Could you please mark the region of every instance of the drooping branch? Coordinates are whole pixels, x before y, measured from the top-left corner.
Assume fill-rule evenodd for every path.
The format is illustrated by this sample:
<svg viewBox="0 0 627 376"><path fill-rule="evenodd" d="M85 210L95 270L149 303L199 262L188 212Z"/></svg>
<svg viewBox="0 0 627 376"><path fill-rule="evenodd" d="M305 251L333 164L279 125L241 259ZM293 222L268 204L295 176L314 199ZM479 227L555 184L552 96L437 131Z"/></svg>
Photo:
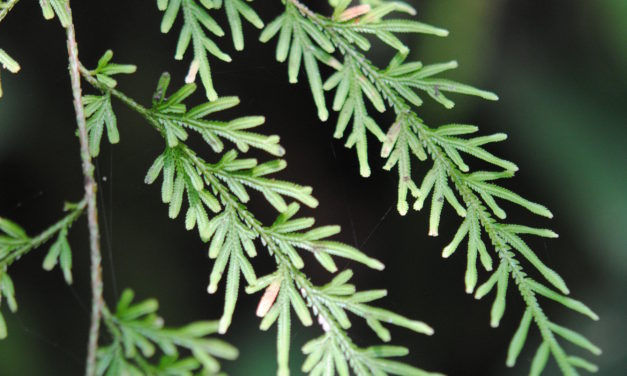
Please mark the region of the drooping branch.
<svg viewBox="0 0 627 376"><path fill-rule="evenodd" d="M382 143L381 156L387 159L384 169L398 168L399 183L398 210L402 216L409 210L408 193L416 199L413 209L420 210L428 196L432 197L428 235L437 236L442 209L446 201L464 219L452 242L444 249L443 256L449 257L464 238L468 236L468 265L465 277L467 293L473 293L477 283L477 256L487 271L492 271L492 258L481 238L482 232L487 236L501 265L488 281L479 287L475 296L479 299L497 285L497 294L492 311L491 326L497 326L504 312L507 282L511 277L527 306L524 322L509 346L507 365L513 366L526 337L531 319L537 325L543 340L532 366L539 374L551 353L564 375L577 375L577 367L591 370L597 367L567 355L557 340L555 334L598 355L601 351L578 334L551 323L539 305L538 296L543 296L556 301L595 320L598 316L582 303L568 297L569 291L561 277L543 263L517 234L528 234L552 238L558 235L551 231L504 223L506 212L496 204L495 198L511 202L539 215L552 218L551 212L543 206L532 202L492 182L499 179L511 177L518 169L515 164L497 157L482 147L486 144L506 140L503 133L466 139L459 136L476 132L478 127L461 124L453 124L431 129L420 119L414 108L423 102L416 92L422 91L447 108L452 108L454 103L445 96L444 92L467 94L490 100L499 99L495 94L438 77L439 73L457 67L456 61L425 66L416 61L405 62L409 49L393 33L412 32L446 36L446 31L412 20L383 18L390 12L399 11L414 15L416 10L398 3L348 8L350 1L338 3L332 18L317 14L299 0L285 0L285 12L267 25L260 39L265 42L278 34L277 61L287 61L290 82L295 82L300 68L300 56L307 51L315 57L305 68L319 115L326 112L323 90L336 90L332 108L339 113L335 137L341 138L352 116L354 125L346 146L356 146L362 177L370 174L367 158L366 128ZM375 36L398 51L386 69L375 66L366 55L371 43L362 34ZM379 112L391 111L396 115L396 119L385 136L374 120L363 112L366 97ZM425 176L420 187L411 179L411 159L414 155L421 161L432 160L433 166ZM529 261L559 293L537 283L523 271L514 251ZM471 173L460 152L490 163L503 171L479 171ZM332 67L337 71L323 85L316 61ZM342 57L343 62L338 61L334 56Z"/></svg>

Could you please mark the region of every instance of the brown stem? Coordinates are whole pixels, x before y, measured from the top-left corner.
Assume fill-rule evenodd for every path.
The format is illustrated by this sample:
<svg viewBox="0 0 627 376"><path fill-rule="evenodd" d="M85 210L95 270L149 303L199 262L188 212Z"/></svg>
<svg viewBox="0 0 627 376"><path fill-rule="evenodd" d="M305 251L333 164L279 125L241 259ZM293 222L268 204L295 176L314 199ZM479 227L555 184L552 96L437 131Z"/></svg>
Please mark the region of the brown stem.
<svg viewBox="0 0 627 376"><path fill-rule="evenodd" d="M90 242L91 274L92 306L91 322L89 331L88 350L86 362L86 376L94 376L96 368L96 354L98 346L98 339L100 326L101 312L103 304L103 286L101 266L101 254L97 207L97 187L94 177L94 168L89 151L88 135L82 100L81 87L81 78L79 70L80 65L73 21L71 15L71 9L68 1L66 8L70 17L70 21L66 28L67 34L67 43L70 67L69 67L77 124L79 132L80 150L85 187L85 197L87 201L87 212Z"/></svg>

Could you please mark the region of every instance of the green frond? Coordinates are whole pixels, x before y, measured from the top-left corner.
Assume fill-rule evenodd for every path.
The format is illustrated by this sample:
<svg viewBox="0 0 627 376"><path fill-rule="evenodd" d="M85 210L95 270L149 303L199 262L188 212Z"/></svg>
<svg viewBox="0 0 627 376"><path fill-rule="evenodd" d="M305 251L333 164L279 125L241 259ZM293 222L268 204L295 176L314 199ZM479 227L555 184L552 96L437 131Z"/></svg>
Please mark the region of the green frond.
<svg viewBox="0 0 627 376"><path fill-rule="evenodd" d="M134 293L129 288L122 293L114 313L110 313L106 307L103 310L103 319L113 339L110 345L101 347L98 353L97 375L141 375L148 374L189 375L191 371L215 374L221 369L218 359L234 360L238 355L238 350L226 342L208 336L218 332L218 322L202 321L194 322L178 328L165 327L163 319L157 315L158 304L156 300L150 299L137 303L133 303ZM191 353L191 357L178 358L181 350Z"/></svg>
<svg viewBox="0 0 627 376"><path fill-rule="evenodd" d="M231 31L234 46L236 50L240 51L244 49L244 40L242 28L241 16L258 29L262 29L264 27L264 23L254 10L242 0L224 0L224 6Z"/></svg>
<svg viewBox="0 0 627 376"><path fill-rule="evenodd" d="M524 257L555 287L565 294L569 294L569 290L561 277L554 271L545 265L519 236L502 231L499 234L502 239L514 249L518 251Z"/></svg>
<svg viewBox="0 0 627 376"><path fill-rule="evenodd" d="M162 201L169 205L169 217L173 219L178 217L181 211L184 197L187 199L188 207L186 214L186 228L190 230L197 226L201 239L209 240L212 232L207 211L215 213L221 211L221 205L214 195L206 189L204 180L199 172L182 147L176 147L166 149L155 161L149 170L145 180L147 184L153 183L161 172L163 176L162 189Z"/></svg>
<svg viewBox="0 0 627 376"><path fill-rule="evenodd" d="M230 56L223 52L212 39L207 36L206 31L210 32L214 35L220 37L224 35L224 31L206 11L213 6L213 2L204 2L202 6L194 0L170 0L158 2L159 8L164 11L161 27L161 33L167 33L171 30L178 15L182 13L183 24L176 49L175 59L182 60L191 42L194 56L190 67L190 76L188 81L193 82L196 75L194 71L199 73L208 99L213 100L217 99L218 95L213 86L209 61L207 53L227 62L231 61Z"/></svg>
<svg viewBox="0 0 627 376"><path fill-rule="evenodd" d="M108 140L112 144L117 144L120 140L119 132L117 126L117 119L111 104L111 97L109 93L105 93L102 95L87 95L83 96L84 111L87 122L87 127L90 153L93 158L99 155L102 136L106 126ZM111 50L107 50L99 60L96 68L88 72L102 85L112 89L117 86L117 81L112 77L121 74L133 74L136 70L136 65L112 63L113 53Z"/></svg>
<svg viewBox="0 0 627 376"><path fill-rule="evenodd" d="M195 0L160 0L157 7L164 12L161 27L161 33L168 33L172 28L179 14L182 14L183 25L180 32L175 55L175 59L182 60L191 43L193 52L193 56L186 82L190 83L195 81L196 73L200 74L207 98L212 102L219 97L213 85L208 53L222 61L231 62L231 57L220 49L213 39L209 36L207 31L217 37L223 37L225 32L210 14L208 10L224 8L230 28L234 46L239 51L244 49L244 43L242 25L242 17L258 29L263 27L264 23L253 9L244 0L226 0L222 1L208 0L199 0L200 4Z"/></svg>
<svg viewBox="0 0 627 376"><path fill-rule="evenodd" d="M271 227L266 228L267 234L271 236L279 248L288 255L292 255L292 261L298 269L303 266L302 261L296 252L295 248L306 250L311 252L322 266L331 272L336 272L337 268L330 256L335 256L353 260L375 269L382 270L384 267L381 262L367 256L357 249L342 243L326 240L325 239L340 232L339 226L324 226L315 228L311 228L314 223L314 218L305 218L291 219L298 209L298 205L293 202L287 210L290 216L280 215ZM304 233L300 231L306 229L310 229Z"/></svg>
<svg viewBox="0 0 627 376"><path fill-rule="evenodd" d="M266 26L260 37L261 42L266 42L278 34L278 39L276 51L276 59L280 62L288 61L288 74L290 83L296 83L302 62L304 62L305 71L318 112L318 117L323 121L327 121L328 113L324 97L321 74L318 65L318 61L333 67L339 67L339 62L328 54L335 52L335 47L326 35L310 20L299 15L298 11L291 2L286 2L286 11Z"/></svg>
<svg viewBox="0 0 627 376"><path fill-rule="evenodd" d="M469 168L460 155L459 152L465 153L511 172L515 172L519 169L515 164L497 157L480 147L486 143L502 141L506 139L506 135L502 134L497 134L490 136L467 139L463 139L455 136L454 132L457 125L445 125L444 131L438 131L439 128L432 132L430 136L433 141L443 148L447 155L458 167L463 172L468 172ZM461 129L457 131L461 133ZM468 129L468 127L461 127Z"/></svg>
<svg viewBox="0 0 627 376"><path fill-rule="evenodd" d="M383 372L396 375L436 375L403 363L383 359L387 357L405 356L408 352L406 348L384 345L362 349L355 345L345 331L352 326L348 313L361 317L382 340L386 342L390 340L390 333L382 324L397 325L419 333L430 335L434 332L429 326L419 321L411 320L390 311L365 304L386 296L385 290L377 290L356 292L355 286L347 283L353 274L349 269L338 274L328 283L322 286L315 286L308 279L298 276L293 281L285 264L281 264L277 272L259 279L257 285L247 288L247 292L252 293L265 288L265 292L259 303L257 315L263 317L260 326L263 331L269 329L273 323L278 322L278 351L279 375L287 372L286 358L289 351L289 334L284 328L289 325L291 308L304 326L312 325L314 316L325 334L308 342L302 349L307 356L301 370L312 375L333 375L336 371L342 375L349 375L349 366L357 374L384 374Z"/></svg>
<svg viewBox="0 0 627 376"><path fill-rule="evenodd" d="M52 270L58 263L63 273L65 279L68 284L72 284L72 276L71 272L72 264L72 252L67 237L68 228L63 228L59 233L57 239L52 245L43 261L42 267L48 271Z"/></svg>
<svg viewBox="0 0 627 376"><path fill-rule="evenodd" d="M89 71L91 75L95 76L98 81L104 85L108 86L110 88L114 88L117 86L117 82L112 76L123 74L131 74L136 72L136 66L131 64L123 64L111 63L111 59L113 58L113 54L112 50L107 50L99 60L96 68Z"/></svg>
<svg viewBox="0 0 627 376"><path fill-rule="evenodd" d="M531 362L530 375L540 375L551 357L565 376L577 375L579 368L594 373L599 368L587 360L568 354L562 344L568 343L598 356L603 351L580 333L551 321L539 303L542 297L597 321L600 317L586 305L572 297L563 278L540 259L522 235L554 238L558 235L549 229L502 223L508 214L501 204L504 200L547 218L554 216L548 209L499 184L498 180L512 177L519 167L493 154L486 145L508 139L504 133L477 136L478 126L454 123L431 129L416 113L425 94L448 109L455 107L448 93L468 95L495 101L497 94L444 78L442 74L457 67L457 61L426 65L419 61L405 61L411 52L401 34L414 33L445 37L449 31L411 19L417 11L407 3L389 0L328 0L334 11L331 16L318 15L298 0L282 0L284 12L266 26L249 3L253 0L156 0L162 14L161 31L168 34L178 18L182 20L174 58L181 61L191 45L193 54L184 86L169 93L170 75L161 75L150 107L144 107L117 89L116 75L135 73L136 66L112 63L113 51L104 52L95 69L87 70L77 60L69 0L39 0L45 19L57 18L68 33L75 103L81 103L77 70L101 94L82 97L84 116L76 109L81 136L87 131L89 155L83 155L86 179L93 178L89 158L98 156L105 127L109 143L118 144L120 136L111 98L116 98L143 117L164 139L165 149L150 166L144 182L152 184L161 177L161 198L168 206L168 216L176 220L184 209L186 230L197 229L212 262L207 293L216 294L224 277L224 309L219 321L199 321L177 328L165 327L154 298L135 303L132 290L124 290L113 314L97 295L102 283L94 276L94 315L101 314L112 341L98 351L96 369L98 376L219 374L221 359L233 360L239 355L236 348L209 335L226 333L232 323L243 274L247 293L263 292L256 311L262 331L277 325L277 375L289 376L292 324L318 325L323 333L301 348L306 357L301 371L314 375L437 375L392 358L409 355L407 348L391 345L357 346L349 333L355 319L363 320L383 343L391 340L390 324L427 336L434 333L429 325L372 304L387 295L386 290L357 291L351 270L338 271L336 256L382 271L385 265L356 248L332 239L341 231L337 225L315 226L315 218L297 216L301 203L314 209L318 204L311 187L273 178L287 166L284 160L263 161L238 155L255 148L281 158L285 153L278 136L255 132L265 121L264 116L245 116L227 121L210 119L211 114L237 106L238 97L219 97L214 87L209 58L232 61L214 40L226 33L209 12L223 8L235 50L244 50L243 19L262 31L259 39L264 43L277 36L276 60L287 63L288 82L296 83L303 68L320 121L329 118L325 92L335 90L331 108L339 114L333 137L342 139L352 121L345 147L356 149L361 176L369 177L368 132L380 143L385 170L398 169L397 211L405 216L413 197L415 211L428 205L429 236L439 236L442 215L450 206L461 219L459 226L441 255L450 258L466 241L465 291L479 299L494 291L489 324L497 328L504 317L508 287L515 288L525 304L524 313L508 347L506 364L513 367L526 343L532 322L540 334L540 343ZM78 204L66 204L66 215L39 234L30 237L18 224L0 217L0 300L14 313L17 309L14 283L8 272L11 265L29 252L51 243L41 266L48 271L58 265L67 283L72 284L72 252L68 238L69 229L87 206L94 208L93 191L86 190L86 198ZM266 225L247 206L256 193L278 212L275 222ZM395 53L386 68L377 67L367 56L374 41L387 45ZM327 284L318 285L303 271L311 256L333 276ZM259 278L251 261L262 247L276 263L276 270ZM217 155L211 162L189 147L186 141L199 135ZM393 112L395 120L385 133L369 113L373 109L380 113ZM191 107L189 100L196 89L195 76L199 75L208 101ZM0 48L0 65L12 73L19 71L20 65ZM0 1L0 22L18 0ZM495 171L470 171L476 161L495 166ZM417 178L413 158L427 164L424 176ZM529 263L546 282L538 282L523 268ZM8 335L4 316L0 312L0 340ZM330 66L335 72L324 80L320 64ZM89 374L93 365L93 343L90 339ZM482 282L478 264L490 275ZM96 319L90 335L98 334ZM95 245L98 233L90 227ZM227 142L238 150L227 150Z"/></svg>
<svg viewBox="0 0 627 376"><path fill-rule="evenodd" d="M342 138L349 122L353 119L351 132L346 142L345 146L349 148L355 146L360 166L360 174L365 177L369 176L371 172L368 162L367 151L367 132L372 133L380 141L384 140L385 136L382 130L368 114L364 99L364 95L368 98L370 103L380 112L384 112L386 108L383 100L376 89L369 80L360 73L352 61L346 61L342 68L324 83L323 88L328 91L336 87L336 91L332 107L336 111L341 111L338 120L334 134L334 138Z"/></svg>
<svg viewBox="0 0 627 376"><path fill-rule="evenodd" d="M330 326L337 327L332 336L344 346L354 346L345 330L348 320L347 311L362 317L379 336L388 340L389 334L382 324L393 324L421 333L432 334L432 329L422 322L408 319L395 313L365 304L386 295L381 290L357 292L347 284L347 273L342 273L330 284L335 286L315 287L302 270L306 262L298 250L309 251L322 266L331 272L338 271L333 256L349 259L379 270L385 267L379 261L369 257L357 249L329 238L339 232L339 226L314 227L314 218L297 218L298 204L288 200L296 200L311 207L317 206L317 201L311 195L312 188L270 178L272 174L286 167L285 161L277 160L259 164L255 158L239 158L236 151L224 152L217 163L208 163L185 144L188 135L185 129L194 129L207 140L208 135L218 135L240 146L246 138L236 132L260 125L264 120L257 117L247 117L220 123L201 119L206 115L236 105L238 101L234 98L223 98L188 110L183 102L196 89L193 84L186 85L168 97L169 75L163 75L159 81L151 109L147 109L117 90L101 83L88 71L83 70L83 77L106 95L114 96L143 116L163 136L167 148L154 162L148 171L145 182L151 185L162 175L162 200L169 205L169 215L176 218L182 209L183 197L187 197L186 229L198 227L201 239L209 244L209 258L215 259L208 288L209 293L217 292L222 276L226 274L224 312L215 329L220 333L226 332L231 323L238 295L241 274L249 285L245 292L252 293L265 289L257 311L258 316L263 317L259 327L266 331L277 321L277 352L278 374L288 374L289 364L291 313L293 309L301 323L306 326L313 325L315 316L323 330L328 331ZM278 211L279 215L272 225L266 227L246 206L250 199L249 189L260 192L268 203ZM249 259L257 255L257 238L277 263L277 272L258 278ZM399 369L400 374L415 374L411 366L382 363L381 369ZM267 142L279 147L277 138ZM232 137L226 137L225 128L232 132ZM347 363L352 361L345 358L337 361ZM277 154L276 150L268 149L269 154ZM364 358L355 352L351 357ZM111 349L110 355L119 350Z"/></svg>
<svg viewBox="0 0 627 376"><path fill-rule="evenodd" d="M524 314L519 325L519 326L511 340L510 344L508 348L507 359L506 363L508 367L513 367L522 348L526 342L527 334L529 330L533 316L530 310L526 309Z"/></svg>
<svg viewBox="0 0 627 376"><path fill-rule="evenodd" d="M39 248L56 236L56 240L52 245L44 259L42 267L46 270L50 270L59 263L65 280L68 284L72 284L72 254L67 238L69 229L76 219L80 216L86 205L85 200L77 204L66 204L66 209L69 213L52 225L36 236L30 237L22 227L13 221L0 217L0 305L5 300L11 312L16 312L18 307L15 297L15 290L13 282L8 273L9 267L23 256L33 250ZM7 334L6 322L0 311L0 339L6 338Z"/></svg>
<svg viewBox="0 0 627 376"><path fill-rule="evenodd" d="M102 136L105 128L107 129L107 138L111 144L117 144L120 139L117 127L117 119L111 105L111 100L110 95L106 94L101 96L87 95L83 97L84 110L87 121L87 127L89 139L89 149L92 157L96 157L99 155Z"/></svg>
<svg viewBox="0 0 627 376"><path fill-rule="evenodd" d="M307 357L301 369L305 373L313 375L334 375L336 371L338 375L350 375L349 366L353 369L355 374L382 374L416 376L434 376L442 374L429 372L388 358L404 356L408 354L408 350L402 347L385 345L380 345L363 348L353 346L350 350L352 357L346 360L346 351L342 348L342 344L337 342L329 333L312 340L305 344L302 349Z"/></svg>
<svg viewBox="0 0 627 376"><path fill-rule="evenodd" d="M310 23L317 27L344 60L341 64L329 55L324 58L337 70L325 81L324 90L336 90L332 108L339 113L335 137L341 137L352 117L354 122L352 134L347 146L357 145L361 175L368 175L366 130L370 118L357 112L366 113L364 94L375 109L382 111L391 110L397 118L383 138L376 132L372 132L382 144L381 156L387 159L383 169L398 168L398 212L403 215L409 210L408 195L415 198L414 209L421 210L431 195L429 214L429 235L438 236L441 215L447 202L463 220L452 240L443 250L443 257L450 257L467 238L467 266L464 278L467 292L479 299L496 287L496 295L491 311L491 326L498 326L505 310L507 289L510 279L514 280L527 308L521 327L514 336L508 357L508 364L513 364L525 341L529 323L534 322L542 334L543 342L533 362L532 373L541 371L551 354L565 375L576 374L575 367L594 369L594 365L567 355L554 338L555 328L540 308L536 295L545 296L594 319L596 315L582 303L552 291L528 278L514 252L521 255L539 271L541 275L563 294L568 294L568 289L560 276L541 261L519 235L528 234L546 237L557 237L552 230L500 223L506 216L505 210L498 205L497 199L511 202L539 215L550 218L552 214L548 209L498 185L497 180L511 177L519 168L513 163L496 156L485 148L487 144L505 140L507 136L501 133L485 136L468 136L477 132L478 127L462 124L450 124L435 129L427 126L413 108L423 103L419 93L423 92L449 109L455 105L444 93L456 93L476 96L489 100L498 100L496 94L438 77L442 73L457 67L457 62L425 65L418 61L405 62L408 50L393 33L420 32L445 36L445 31L408 20L394 20L386 17L393 11L405 11L411 14L413 10L402 3L370 0L349 8L350 2L338 0L329 1L335 10L331 18L316 14L297 0L289 0L284 13L268 26L262 36L264 42L280 31L277 60L284 60L289 50L290 30L287 25ZM375 66L362 51L369 51L370 43L365 36L371 34L398 51L384 70ZM412 175L412 155L422 162L431 159L432 163L418 187ZM479 276L477 262L487 271L492 271L494 262L487 246L492 246L499 259L498 267L485 282L477 287ZM500 171L471 171L467 155L496 166ZM364 79L367 84L359 86L354 83ZM316 100L316 106L323 102L323 98Z"/></svg>
<svg viewBox="0 0 627 376"><path fill-rule="evenodd" d="M7 272L6 264L5 266L4 264L0 270L0 298L2 298L6 301L10 311L14 313L17 311L17 303L15 298L15 294L14 285L11 278ZM8 333L6 323L4 317L0 311L0 339L5 339Z"/></svg>
<svg viewBox="0 0 627 376"><path fill-rule="evenodd" d="M181 142L186 141L189 135L187 130L191 130L201 135L204 141L217 153L223 152L224 146L223 139L232 142L242 152L248 151L251 147L263 150L275 156L282 156L286 152L279 144L279 137L275 135L266 136L249 130L257 127L265 122L265 118L261 116L251 116L239 118L229 121L206 120L205 117L216 112L231 108L239 103L239 99L235 97L225 97L195 106L188 110L184 101L196 91L196 84L187 84L168 96L167 91L170 80L168 73L164 73L159 81L153 100L153 104L150 110L142 109L144 115L152 124L156 126L165 138L169 147L174 148Z"/></svg>
<svg viewBox="0 0 627 376"><path fill-rule="evenodd" d="M525 344L531 321L535 322L542 336L542 342L532 362L530 374L540 374L544 368L551 354L564 375L577 375L576 367L592 370L596 369L595 365L577 357L568 356L557 339L557 335L597 355L601 353L600 349L583 336L569 329L550 322L542 310L537 299L538 295L557 301L565 306L596 320L598 316L582 303L573 299L565 297L534 281L526 275L512 253L508 251L501 251L501 266L482 286L477 289L476 298L480 298L486 294L497 284L497 295L492 310L492 326L497 326L503 314L505 304L504 297L509 273L514 280L527 305L526 309L519 326L511 340L508 350L507 363L509 367L514 366L520 352ZM497 247L504 247L501 243Z"/></svg>

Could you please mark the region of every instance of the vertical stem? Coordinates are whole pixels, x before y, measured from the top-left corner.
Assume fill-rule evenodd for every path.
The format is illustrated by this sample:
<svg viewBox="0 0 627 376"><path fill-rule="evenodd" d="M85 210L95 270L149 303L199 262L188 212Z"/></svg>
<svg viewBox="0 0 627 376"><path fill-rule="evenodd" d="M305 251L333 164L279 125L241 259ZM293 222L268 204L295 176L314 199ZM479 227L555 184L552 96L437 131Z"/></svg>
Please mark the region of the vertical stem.
<svg viewBox="0 0 627 376"><path fill-rule="evenodd" d="M94 169L89 152L88 135L82 100L81 87L81 78L79 70L78 48L76 42L74 26L71 15L71 10L68 2L66 6L71 19L67 27L67 43L70 67L69 67L77 124L79 132L80 150L85 187L85 197L87 201L87 212L90 242L91 274L92 306L91 322L89 331L88 350L86 362L86 376L95 376L96 360L101 314L101 310L103 306L103 287L101 265L100 235L99 231L96 195L97 186L94 177Z"/></svg>

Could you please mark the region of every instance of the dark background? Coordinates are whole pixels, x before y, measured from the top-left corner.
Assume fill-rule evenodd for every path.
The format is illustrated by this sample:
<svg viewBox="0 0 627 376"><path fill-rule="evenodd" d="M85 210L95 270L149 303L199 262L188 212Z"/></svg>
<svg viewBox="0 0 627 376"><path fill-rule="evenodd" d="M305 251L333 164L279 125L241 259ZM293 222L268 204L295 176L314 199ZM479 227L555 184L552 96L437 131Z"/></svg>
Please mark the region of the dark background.
<svg viewBox="0 0 627 376"><path fill-rule="evenodd" d="M502 100L495 103L455 95L456 109L449 111L428 101L418 112L432 126L456 121L479 124L483 134L506 131L511 139L490 150L519 164L520 172L507 186L535 201L548 204L556 218L551 221L539 219L507 204L511 221L552 228L562 236L556 240L530 239L531 247L566 279L574 297L583 300L602 317L597 324L545 300L543 305L554 322L577 329L605 350L598 359L602 375L622 375L627 372L626 325L627 220L625 131L627 88L627 4L624 0L588 1L555 0L540 2L510 1L414 1L420 20L451 30L449 38L413 36L407 40L416 58L428 63L457 59L461 67L449 77L497 92ZM314 187L321 206L304 212L315 216L320 224L340 224L344 230L338 238L385 262L387 269L381 273L340 261L356 270L358 288L389 288L389 296L380 304L408 316L424 320L434 327L437 335L428 337L393 328L393 343L411 348L410 363L452 375L525 375L540 338L534 327L515 369L504 366L508 342L522 314L521 298L510 285L506 313L500 329L489 328L491 295L478 302L463 292L464 254L459 252L451 260L440 259L441 248L449 242L459 223L451 209L445 209L440 238L428 238L426 212L411 212L402 219L396 212L396 175L384 172L375 146L369 152L373 175L367 179L359 178L355 153L332 139L335 115L325 125L318 122L307 84L288 85L285 65L274 61L274 42L264 46L257 41L258 31L245 25L246 51L237 54L226 36L218 44L235 59L230 65L211 60L215 85L221 95L239 95L243 104L221 116L266 115L268 120L261 131L281 135L289 166L280 177ZM2 72L5 95L0 101L0 215L19 221L33 235L60 217L63 200L76 201L82 197L82 181L67 67L65 36L57 21L44 22L36 1L22 1L0 25L0 46L22 64L19 75ZM105 296L110 305L124 287L132 287L139 298L158 297L165 322L176 326L191 320L219 318L223 296L208 296L205 290L211 265L196 234L185 231L181 220L169 221L157 186L145 186L142 179L153 158L162 150L162 140L135 114L115 102L122 142L113 147L105 143L97 161L104 251ZM82 374L90 304L86 226L82 220L72 230L75 284L67 288L58 270L48 273L41 269L43 250L33 252L10 268L20 309L15 316L2 306L9 328L9 338L0 343L0 375L75 375ZM182 82L190 60L173 61L178 28L167 36L159 34L160 15L153 1L72 1L73 5L81 60L91 67L108 47L115 51L115 61L137 64L138 73L120 79L120 89L147 105L161 71L171 70L175 82ZM254 312L259 296L241 295L232 327L225 338L242 351L239 360L222 364L233 375L273 375L275 367L275 329L260 333ZM320 331L293 325L292 366L296 375L302 362L299 346ZM252 4L267 22L280 12L280 2L258 1ZM266 221L275 214L256 195L252 208ZM357 343L366 346L377 341L359 326L352 333ZM254 262L260 276L273 262L261 252ZM309 272L320 282L330 278L309 258ZM427 165L416 165L415 178L420 181ZM210 160L216 159L206 147L200 153ZM385 128L393 119L381 116L380 124ZM546 374L558 374L552 362ZM226 28L222 10L216 18ZM585 355L564 342L570 352ZM193 101L202 101L200 90ZM385 62L386 53L375 58Z"/></svg>

